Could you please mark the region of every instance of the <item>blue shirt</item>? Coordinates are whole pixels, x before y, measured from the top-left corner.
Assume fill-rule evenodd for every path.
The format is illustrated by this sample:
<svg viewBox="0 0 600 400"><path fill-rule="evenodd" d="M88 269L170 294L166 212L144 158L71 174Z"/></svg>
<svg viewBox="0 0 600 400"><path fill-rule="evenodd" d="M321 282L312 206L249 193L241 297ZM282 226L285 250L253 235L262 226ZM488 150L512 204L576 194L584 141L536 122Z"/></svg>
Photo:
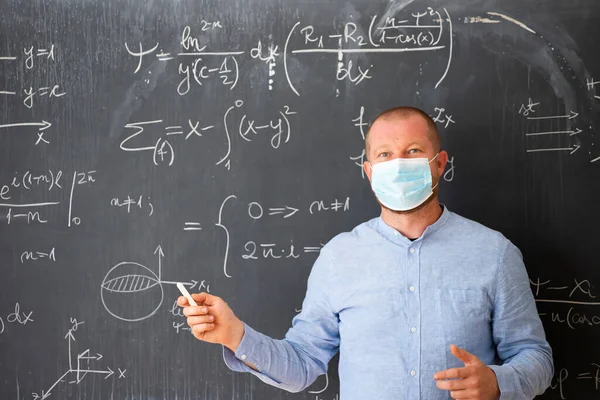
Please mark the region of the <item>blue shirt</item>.
<svg viewBox="0 0 600 400"><path fill-rule="evenodd" d="M388 225L379 217L357 226L354 230L338 235L323 248L311 271L301 312L293 318L292 325L283 340L276 340L260 333L245 324L245 333L235 353L224 347L224 362L234 371L250 372L268 384L293 392L302 391L327 370L329 360L339 351L340 396L342 400L365 399L421 399L426 400L449 399L449 392L437 388L433 376L435 372L464 365L450 353L449 347L452 343L475 355L495 372L503 399L530 399L542 393L550 384L553 373L552 353L539 318L520 251L502 234L451 212L445 206L441 217L413 242ZM250 368L240 360L256 365L258 372Z"/></svg>

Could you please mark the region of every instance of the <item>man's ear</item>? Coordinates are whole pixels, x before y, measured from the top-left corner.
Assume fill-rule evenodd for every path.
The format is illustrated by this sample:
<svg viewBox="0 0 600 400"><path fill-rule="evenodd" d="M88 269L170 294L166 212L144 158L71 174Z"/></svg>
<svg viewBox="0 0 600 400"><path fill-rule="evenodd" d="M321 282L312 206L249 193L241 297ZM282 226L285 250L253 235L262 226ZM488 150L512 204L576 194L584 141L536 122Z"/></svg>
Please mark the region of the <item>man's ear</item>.
<svg viewBox="0 0 600 400"><path fill-rule="evenodd" d="M448 154L445 150L441 150L438 155L438 156L435 161L438 167L439 176L443 176L448 160Z"/></svg>
<svg viewBox="0 0 600 400"><path fill-rule="evenodd" d="M372 174L372 166L370 162L369 161L365 161L363 164L363 169L369 180L369 182L371 182Z"/></svg>

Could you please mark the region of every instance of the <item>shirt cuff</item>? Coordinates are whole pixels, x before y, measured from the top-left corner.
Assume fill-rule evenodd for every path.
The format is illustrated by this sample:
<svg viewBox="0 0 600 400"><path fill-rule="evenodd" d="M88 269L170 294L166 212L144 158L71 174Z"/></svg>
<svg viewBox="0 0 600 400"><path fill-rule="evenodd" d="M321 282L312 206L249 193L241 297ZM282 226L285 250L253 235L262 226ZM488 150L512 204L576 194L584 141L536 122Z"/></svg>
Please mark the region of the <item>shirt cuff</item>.
<svg viewBox="0 0 600 400"><path fill-rule="evenodd" d="M259 368L254 357L255 352L261 342L261 338L259 333L244 323L244 333L235 353L223 345L223 356L225 364L232 370L238 372L257 372L245 364L244 361L248 362Z"/></svg>
<svg viewBox="0 0 600 400"><path fill-rule="evenodd" d="M233 371L238 372L248 372L256 376L261 380L266 383L283 389L287 389L286 385L270 377L264 373L261 367L262 363L257 359L261 356L258 351L261 346L262 340L262 334L253 329L244 323L244 334L240 343L236 349L235 353L223 345L223 356L225 364ZM259 371L250 368L245 362L252 363Z"/></svg>
<svg viewBox="0 0 600 400"><path fill-rule="evenodd" d="M500 400L514 400L518 399L519 395L515 383L515 372L513 368L509 365L505 364L506 365L487 365L495 373L498 385L500 392Z"/></svg>

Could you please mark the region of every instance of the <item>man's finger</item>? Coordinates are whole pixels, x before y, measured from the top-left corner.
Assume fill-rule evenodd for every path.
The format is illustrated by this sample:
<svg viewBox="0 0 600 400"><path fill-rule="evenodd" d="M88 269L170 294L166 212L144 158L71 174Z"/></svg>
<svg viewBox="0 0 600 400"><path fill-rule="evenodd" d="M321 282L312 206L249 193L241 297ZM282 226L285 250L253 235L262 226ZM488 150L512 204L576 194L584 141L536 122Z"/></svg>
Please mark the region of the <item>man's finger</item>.
<svg viewBox="0 0 600 400"><path fill-rule="evenodd" d="M214 323L202 323L204 324L200 324L194 325L191 329L193 333L194 334L201 334L207 331L214 329Z"/></svg>
<svg viewBox="0 0 600 400"><path fill-rule="evenodd" d="M434 379L436 380L453 379L460 379L468 377L468 371L467 369L463 367L464 368L454 368L441 371L438 372L434 374Z"/></svg>
<svg viewBox="0 0 600 400"><path fill-rule="evenodd" d="M183 296L179 296L177 300L177 302L178 306L183 307L188 306L189 304L187 298L186 298Z"/></svg>
<svg viewBox="0 0 600 400"><path fill-rule="evenodd" d="M185 316L189 317L191 316L204 315L208 313L208 308L204 306L186 306L188 307L184 307L183 312Z"/></svg>
<svg viewBox="0 0 600 400"><path fill-rule="evenodd" d="M210 323L214 322L214 317L211 315L201 315L203 316L198 316L188 317L187 320L187 324L191 327L198 324L206 323Z"/></svg>
<svg viewBox="0 0 600 400"><path fill-rule="evenodd" d="M439 389L446 390L454 391L463 390L467 389L469 385L465 379L455 379L453 380L440 380L436 382L436 384Z"/></svg>
<svg viewBox="0 0 600 400"><path fill-rule="evenodd" d="M451 391L450 394L451 398L459 400L460 399L476 399L478 398L472 390L459 390L457 391Z"/></svg>
<svg viewBox="0 0 600 400"><path fill-rule="evenodd" d="M477 357L463 349L458 347L453 344L450 345L450 350L453 355L467 365L471 364L480 360Z"/></svg>
<svg viewBox="0 0 600 400"><path fill-rule="evenodd" d="M203 304L209 306L213 306L218 298L219 297L211 295L205 292L201 292L201 293L192 294L192 296L197 303L199 304Z"/></svg>

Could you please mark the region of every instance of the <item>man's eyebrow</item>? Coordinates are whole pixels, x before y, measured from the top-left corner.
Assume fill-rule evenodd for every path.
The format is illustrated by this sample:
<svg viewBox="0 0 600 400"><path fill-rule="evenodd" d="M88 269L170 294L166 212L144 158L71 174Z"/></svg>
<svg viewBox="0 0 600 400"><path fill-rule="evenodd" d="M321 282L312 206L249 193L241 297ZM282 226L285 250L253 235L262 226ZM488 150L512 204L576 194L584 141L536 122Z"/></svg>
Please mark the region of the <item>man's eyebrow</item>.
<svg viewBox="0 0 600 400"><path fill-rule="evenodd" d="M387 144L386 144L376 147L371 147L371 149L370 150L375 153L376 153L384 149L388 149L391 147Z"/></svg>
<svg viewBox="0 0 600 400"><path fill-rule="evenodd" d="M427 143L423 143L413 142L407 146L407 149L414 148L412 147L417 147L421 149L427 149Z"/></svg>

